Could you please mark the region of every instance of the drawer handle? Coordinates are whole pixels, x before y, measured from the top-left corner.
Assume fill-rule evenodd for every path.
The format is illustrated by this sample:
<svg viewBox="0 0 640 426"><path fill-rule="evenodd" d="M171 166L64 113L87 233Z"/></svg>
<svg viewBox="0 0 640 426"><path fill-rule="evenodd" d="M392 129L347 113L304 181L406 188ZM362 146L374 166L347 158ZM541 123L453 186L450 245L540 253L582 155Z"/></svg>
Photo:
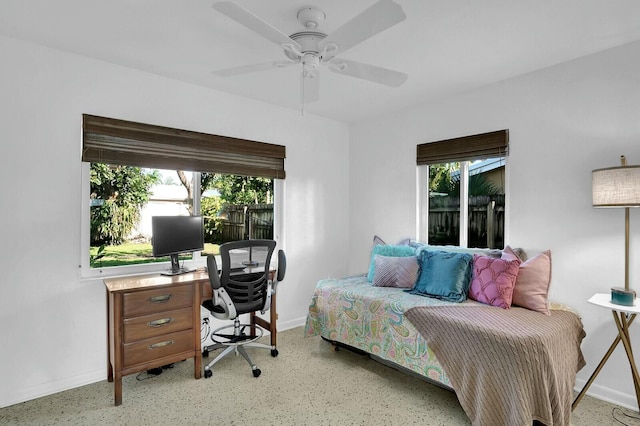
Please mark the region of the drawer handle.
<svg viewBox="0 0 640 426"><path fill-rule="evenodd" d="M160 327L168 324L172 322L173 320L172 316L167 318L159 319L152 321L148 322L147 325L151 327Z"/></svg>
<svg viewBox="0 0 640 426"><path fill-rule="evenodd" d="M154 296L149 298L149 300L153 303L164 303L168 301L172 296L171 294L167 294L167 295Z"/></svg>
<svg viewBox="0 0 640 426"><path fill-rule="evenodd" d="M159 342L148 346L148 349L153 350L151 349L161 348L172 344L176 342L172 340L166 340L168 341Z"/></svg>

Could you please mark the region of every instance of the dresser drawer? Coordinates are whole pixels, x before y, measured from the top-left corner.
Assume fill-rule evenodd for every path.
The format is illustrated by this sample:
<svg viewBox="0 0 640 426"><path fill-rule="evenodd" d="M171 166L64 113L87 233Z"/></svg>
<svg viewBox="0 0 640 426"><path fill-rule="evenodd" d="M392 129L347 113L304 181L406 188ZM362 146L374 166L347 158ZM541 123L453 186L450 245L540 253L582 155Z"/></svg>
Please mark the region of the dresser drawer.
<svg viewBox="0 0 640 426"><path fill-rule="evenodd" d="M159 312L167 311L189 306L193 305L193 285L188 285L174 286L157 288L134 292L125 293L123 296L123 317L127 318Z"/></svg>
<svg viewBox="0 0 640 426"><path fill-rule="evenodd" d="M123 340L126 343L158 336L178 331L189 329L193 327L193 309L190 307L180 309L124 319Z"/></svg>
<svg viewBox="0 0 640 426"><path fill-rule="evenodd" d="M195 350L193 330L189 329L135 342L123 344L123 366L126 368L140 363L152 361L156 359L191 350Z"/></svg>

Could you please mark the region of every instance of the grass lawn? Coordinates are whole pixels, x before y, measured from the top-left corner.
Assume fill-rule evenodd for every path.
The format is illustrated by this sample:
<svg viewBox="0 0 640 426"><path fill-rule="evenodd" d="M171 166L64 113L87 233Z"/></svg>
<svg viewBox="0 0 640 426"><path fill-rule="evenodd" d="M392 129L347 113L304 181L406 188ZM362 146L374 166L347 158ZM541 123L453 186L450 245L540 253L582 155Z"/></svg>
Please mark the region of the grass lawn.
<svg viewBox="0 0 640 426"><path fill-rule="evenodd" d="M152 256L152 244L128 243L115 246L105 246L101 259L95 259L98 253L98 247L90 247L90 259L91 257L90 267L94 268L129 265L145 263L166 262L170 261L169 257L160 257L156 258ZM209 254L219 255L219 245L215 244L206 243L202 253L203 257ZM191 259L191 254L180 255L180 260Z"/></svg>

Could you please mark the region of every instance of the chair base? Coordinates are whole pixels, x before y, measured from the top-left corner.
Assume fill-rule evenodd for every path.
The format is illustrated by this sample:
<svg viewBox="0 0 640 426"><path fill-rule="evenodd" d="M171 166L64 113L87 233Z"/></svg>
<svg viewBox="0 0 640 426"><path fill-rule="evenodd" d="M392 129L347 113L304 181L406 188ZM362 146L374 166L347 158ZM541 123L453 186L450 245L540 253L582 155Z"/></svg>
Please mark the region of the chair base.
<svg viewBox="0 0 640 426"><path fill-rule="evenodd" d="M204 368L204 377L209 379L212 375L211 367L216 363L232 353L242 355L252 368L252 373L255 378L260 377L261 371L253 361L247 352L245 348L252 347L257 348L270 349L273 357L277 357L278 353L276 346L255 342L263 336L263 329L256 325L244 324L240 324L238 319L236 318L233 325L222 327L213 331L211 335L214 344L204 348L202 353L203 357L208 357L210 351L224 348L224 350ZM233 334L220 333L225 330L229 330L233 327ZM243 331L248 328L254 332L248 335Z"/></svg>
<svg viewBox="0 0 640 426"><path fill-rule="evenodd" d="M214 344L219 344L225 346L245 345L254 342L262 337L264 333L263 329L258 326L250 324L241 324L236 318L233 325L229 325L221 327L212 331L211 338ZM249 329L249 334L245 333L245 329ZM228 333L233 330L233 333ZM225 333L226 330L230 331Z"/></svg>

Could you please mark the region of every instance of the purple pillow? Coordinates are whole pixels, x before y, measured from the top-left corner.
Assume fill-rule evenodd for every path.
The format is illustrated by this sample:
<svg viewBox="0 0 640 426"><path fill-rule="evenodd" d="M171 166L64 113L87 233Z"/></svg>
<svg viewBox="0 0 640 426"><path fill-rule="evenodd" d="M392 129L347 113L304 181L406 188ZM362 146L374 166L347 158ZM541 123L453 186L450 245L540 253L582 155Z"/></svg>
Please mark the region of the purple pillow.
<svg viewBox="0 0 640 426"><path fill-rule="evenodd" d="M412 246L392 245L377 245L373 247L371 257L367 279L369 282L373 282L375 271L375 256L378 255L393 257L405 257L410 256L415 257L415 250Z"/></svg>
<svg viewBox="0 0 640 426"><path fill-rule="evenodd" d="M412 288L416 281L419 268L418 262L416 256L400 257L393 257L378 255L374 255L375 271L372 284L373 286L386 287Z"/></svg>
<svg viewBox="0 0 640 426"><path fill-rule="evenodd" d="M505 309L510 308L512 301L513 291L519 271L520 263L520 259L508 260L474 254L473 273L469 293L469 298L485 304L496 306Z"/></svg>

